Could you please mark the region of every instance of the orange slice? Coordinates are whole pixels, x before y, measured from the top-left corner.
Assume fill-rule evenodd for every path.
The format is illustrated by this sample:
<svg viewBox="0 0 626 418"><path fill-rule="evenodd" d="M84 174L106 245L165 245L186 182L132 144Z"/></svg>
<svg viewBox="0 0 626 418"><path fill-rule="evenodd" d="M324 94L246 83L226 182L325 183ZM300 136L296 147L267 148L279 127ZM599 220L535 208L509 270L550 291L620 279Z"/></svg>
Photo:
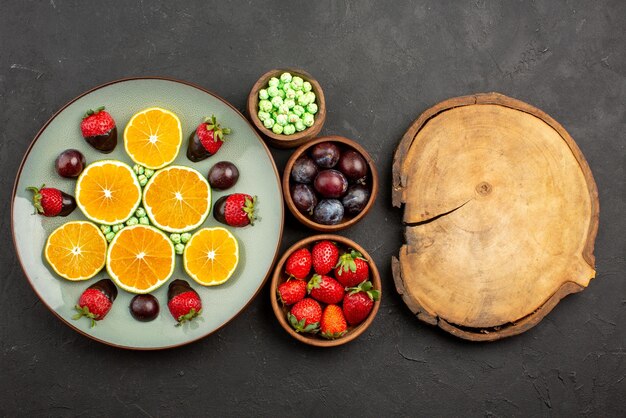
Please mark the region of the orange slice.
<svg viewBox="0 0 626 418"><path fill-rule="evenodd" d="M86 167L79 177L76 185L75 196L77 205L88 219L101 224L113 225L127 220L136 210L141 200L141 190L138 180L131 168L122 162L111 160L102 160L93 163Z"/></svg>
<svg viewBox="0 0 626 418"><path fill-rule="evenodd" d="M115 283L121 288L132 293L144 294L153 291L165 283L173 273L175 258L174 248L173 244L165 234L153 227L142 225L135 225L124 228L116 234L109 246L106 261L107 271Z"/></svg>
<svg viewBox="0 0 626 418"><path fill-rule="evenodd" d="M151 169L159 169L171 163L177 156L182 143L182 130L179 118L173 112L157 107L153 107L141 111L132 116L124 131L124 143L126 151L133 161Z"/></svg>
<svg viewBox="0 0 626 418"><path fill-rule="evenodd" d="M106 240L98 227L91 222L83 221L76 221L67 223L54 230L49 236L44 250L45 258L56 273L67 280L76 281L86 280L96 275L105 265L107 245Z"/></svg>
<svg viewBox="0 0 626 418"><path fill-rule="evenodd" d="M202 224L209 213L211 206L211 189L206 179L196 170L182 166L170 166L155 173L145 186L143 200L144 207L152 224L163 230L170 232L185 232L196 228Z"/></svg>
<svg viewBox="0 0 626 418"><path fill-rule="evenodd" d="M220 227L213 228L204 228L198 231L194 234L186 245L183 255L184 267L187 273L198 283L205 286L211 286L223 284L230 278L236 269L239 259L239 248L237 240L227 229Z"/></svg>

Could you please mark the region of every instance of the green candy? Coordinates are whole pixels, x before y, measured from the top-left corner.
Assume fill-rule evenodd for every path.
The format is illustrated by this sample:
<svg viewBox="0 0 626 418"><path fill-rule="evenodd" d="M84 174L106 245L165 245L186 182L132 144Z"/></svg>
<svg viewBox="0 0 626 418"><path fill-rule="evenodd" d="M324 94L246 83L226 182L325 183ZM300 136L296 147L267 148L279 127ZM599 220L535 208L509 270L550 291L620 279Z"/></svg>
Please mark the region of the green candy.
<svg viewBox="0 0 626 418"><path fill-rule="evenodd" d="M114 232L110 232L106 234L105 237L108 242L111 242L115 236L115 234Z"/></svg>
<svg viewBox="0 0 626 418"><path fill-rule="evenodd" d="M305 112L305 110L303 106L299 105L295 105L292 110L293 113L299 116L302 116Z"/></svg>
<svg viewBox="0 0 626 418"><path fill-rule="evenodd" d="M290 135L294 133L295 133L296 129L294 125L293 124L289 124L284 127L284 132L282 132L286 135Z"/></svg>
<svg viewBox="0 0 626 418"><path fill-rule="evenodd" d="M287 83L292 81L292 75L288 72L286 72L281 74L280 79L282 82Z"/></svg>
<svg viewBox="0 0 626 418"><path fill-rule="evenodd" d="M114 233L114 234L120 231L118 230L122 229L120 228L119 225L113 225L111 229L112 233Z"/></svg>
<svg viewBox="0 0 626 418"><path fill-rule="evenodd" d="M318 112L318 107L316 103L309 103L306 108L307 112L314 115L315 114Z"/></svg>
<svg viewBox="0 0 626 418"><path fill-rule="evenodd" d="M295 97L296 99L302 97L305 93L305 92L301 90L297 90L296 93L296 97Z"/></svg>
<svg viewBox="0 0 626 418"><path fill-rule="evenodd" d="M128 226L137 225L139 223L139 219L136 217L132 217L126 221L126 225Z"/></svg>
<svg viewBox="0 0 626 418"><path fill-rule="evenodd" d="M144 174L148 179L152 177L153 176L155 171L150 169L145 168L147 169L144 170Z"/></svg>
<svg viewBox="0 0 626 418"><path fill-rule="evenodd" d="M135 174L139 174L139 170L140 166L138 164L134 164L132 168Z"/></svg>
<svg viewBox="0 0 626 418"><path fill-rule="evenodd" d="M267 90L269 97L274 97L278 96L279 92L279 90L277 86L270 86Z"/></svg>
<svg viewBox="0 0 626 418"><path fill-rule="evenodd" d="M273 77L268 81L268 85L271 87L273 87L278 86L279 82L278 78L274 77Z"/></svg>
<svg viewBox="0 0 626 418"><path fill-rule="evenodd" d="M276 134L282 134L283 132L283 126L282 126L277 123L273 126L272 131Z"/></svg>
<svg viewBox="0 0 626 418"><path fill-rule="evenodd" d="M306 94L303 95L297 98L297 103L302 106L305 106L309 104L310 103L309 98Z"/></svg>
<svg viewBox="0 0 626 418"><path fill-rule="evenodd" d="M135 212L135 216L138 218L140 218L146 216L146 212L144 208L143 207L139 207Z"/></svg>
<svg viewBox="0 0 626 418"><path fill-rule="evenodd" d="M311 92L307 92L305 95L308 99L308 103L314 103L316 99L315 93Z"/></svg>
<svg viewBox="0 0 626 418"><path fill-rule="evenodd" d="M288 119L286 114L279 114L276 118L276 124L283 127L288 124Z"/></svg>
<svg viewBox="0 0 626 418"><path fill-rule="evenodd" d="M149 220L147 216L144 216L139 218L139 224L144 225L150 225Z"/></svg>
<svg viewBox="0 0 626 418"><path fill-rule="evenodd" d="M294 124L301 120L301 119L297 114L293 113L289 113L288 116L288 121L290 124Z"/></svg>
<svg viewBox="0 0 626 418"><path fill-rule="evenodd" d="M140 186L142 187L146 185L148 181L148 179L145 175L141 174L143 175L139 175L138 178Z"/></svg>
<svg viewBox="0 0 626 418"><path fill-rule="evenodd" d="M295 76L292 79L291 84L293 89L297 91L300 90L302 90L304 81L301 77Z"/></svg>
<svg viewBox="0 0 626 418"><path fill-rule="evenodd" d="M178 244L181 242L181 235L177 233L174 233L170 234L170 239L173 243Z"/></svg>
<svg viewBox="0 0 626 418"><path fill-rule="evenodd" d="M300 132L306 129L306 127L302 121L303 120L300 120L295 123L295 129L299 132Z"/></svg>
<svg viewBox="0 0 626 418"><path fill-rule="evenodd" d="M189 233L184 233L182 234L181 235L181 243L186 244L191 238L191 234Z"/></svg>
<svg viewBox="0 0 626 418"><path fill-rule="evenodd" d="M284 83L281 89L286 92L289 90L292 90L292 87L290 82L285 82L287 83Z"/></svg>
<svg viewBox="0 0 626 418"><path fill-rule="evenodd" d="M259 99L264 100L268 99L269 97L268 91L266 89L263 89L259 90Z"/></svg>
<svg viewBox="0 0 626 418"><path fill-rule="evenodd" d="M278 114L288 114L289 112L289 108L284 102L283 104L279 106L278 110Z"/></svg>
<svg viewBox="0 0 626 418"><path fill-rule="evenodd" d="M263 121L264 126L269 129L272 129L275 123L275 120L271 117Z"/></svg>
<svg viewBox="0 0 626 418"><path fill-rule="evenodd" d="M271 112L271 111L273 107L272 103L268 100L261 100L259 103L259 107L260 111L267 112Z"/></svg>
<svg viewBox="0 0 626 418"><path fill-rule="evenodd" d="M271 103L273 107L278 109L283 103L283 99L281 97L277 96L271 99Z"/></svg>
<svg viewBox="0 0 626 418"><path fill-rule="evenodd" d="M303 84L303 90L306 92L310 92L312 90L312 86L310 82L306 81L304 81Z"/></svg>
<svg viewBox="0 0 626 418"><path fill-rule="evenodd" d="M305 113L302 118L303 122L306 127L311 127L314 123L314 119L313 115L309 113Z"/></svg>
<svg viewBox="0 0 626 418"><path fill-rule="evenodd" d="M174 246L175 250L175 253L178 255L182 255L184 251L185 247L185 245L181 243L179 243Z"/></svg>
<svg viewBox="0 0 626 418"><path fill-rule="evenodd" d="M292 99L296 98L296 91L292 89L288 89L285 93L287 99Z"/></svg>
<svg viewBox="0 0 626 418"><path fill-rule="evenodd" d="M284 105L287 106L288 109L291 109L295 107L295 101L292 97L291 99L285 99L284 101Z"/></svg>
<svg viewBox="0 0 626 418"><path fill-rule="evenodd" d="M110 231L111 233L111 227L108 225L101 225L100 228L103 234L107 235Z"/></svg>
<svg viewBox="0 0 626 418"><path fill-rule="evenodd" d="M117 225L119 228L119 230L123 229L125 225L124 223L121 223Z"/></svg>
<svg viewBox="0 0 626 418"><path fill-rule="evenodd" d="M279 89L278 95L282 98L284 99L286 96L286 95L285 91L281 89L280 91Z"/></svg>
<svg viewBox="0 0 626 418"><path fill-rule="evenodd" d="M259 110L258 115L259 120L264 121L269 118L270 118L270 114L268 112L260 111Z"/></svg>

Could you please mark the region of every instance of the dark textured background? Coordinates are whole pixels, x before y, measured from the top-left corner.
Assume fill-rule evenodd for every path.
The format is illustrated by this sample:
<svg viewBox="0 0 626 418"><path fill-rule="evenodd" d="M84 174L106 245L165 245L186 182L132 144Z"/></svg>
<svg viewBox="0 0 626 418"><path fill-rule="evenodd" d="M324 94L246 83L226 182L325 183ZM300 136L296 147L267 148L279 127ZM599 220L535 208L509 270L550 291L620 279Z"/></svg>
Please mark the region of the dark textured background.
<svg viewBox="0 0 626 418"><path fill-rule="evenodd" d="M216 416L327 416L487 415L492 416L625 416L626 372L625 195L626 3L622 1L378 2L371 1L247 2L208 5L201 1L177 2L125 1L106 2L1 0L0 7L0 184L3 202L0 289L0 415L137 416L211 415ZM383 277L384 299L377 319L359 340L336 349L319 350L297 343L280 328L271 311L267 287L241 316L215 335L188 346L163 352L132 352L111 348L83 337L61 323L37 299L21 271L10 242L9 198L20 159L41 125L68 100L98 84L127 76L158 75L188 80L210 89L243 110L248 91L258 76L270 68L288 65L305 68L324 86L329 113L323 133L344 135L360 141L376 159L383 184L373 212L344 234L363 244L377 262ZM589 162L600 192L601 219L596 249L598 275L586 291L566 298L539 326L522 335L492 344L467 343L416 321L394 291L389 262L401 244L401 212L390 207L391 156L404 130L426 108L449 97L484 91L497 91L533 104L557 119L573 136ZM283 248L310 233L287 216ZM285 165L289 151L274 151L279 171Z"/></svg>

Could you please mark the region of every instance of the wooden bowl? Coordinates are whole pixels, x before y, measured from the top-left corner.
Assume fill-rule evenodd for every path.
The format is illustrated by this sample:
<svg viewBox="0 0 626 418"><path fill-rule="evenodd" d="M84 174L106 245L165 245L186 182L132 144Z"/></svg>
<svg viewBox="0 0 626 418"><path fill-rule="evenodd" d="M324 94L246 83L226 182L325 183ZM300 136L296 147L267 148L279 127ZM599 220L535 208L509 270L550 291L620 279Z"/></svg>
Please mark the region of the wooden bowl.
<svg viewBox="0 0 626 418"><path fill-rule="evenodd" d="M379 272L372 258L362 247L352 240L338 235L328 234L322 234L308 237L299 241L290 247L284 254L278 262L275 267L270 286L271 302L274 313L280 324L292 337L302 342L313 346L322 347L331 347L345 344L355 339L363 333L370 325L374 319L378 311L382 297L381 281ZM381 292L381 296L379 300L374 302L372 310L367 318L360 324L354 327L348 327L348 332L342 337L332 340L328 340L313 334L305 334L297 333L289 324L287 320L287 314L290 308L283 305L278 298L277 293L277 287L287 279L284 273L284 265L288 257L295 251L304 247L311 249L315 242L328 240L338 244L346 249L350 248L360 252L363 256L368 261L370 269L370 279L374 289Z"/></svg>
<svg viewBox="0 0 626 418"><path fill-rule="evenodd" d="M301 145L317 136L321 130L325 122L326 116L326 106L323 91L319 83L309 74L301 69L287 68L280 68L271 70L262 75L253 86L249 94L247 102L247 111L250 119L258 130L265 136L268 143L272 146L278 148L294 148ZM276 134L271 130L265 127L258 117L258 105L259 99L258 94L259 90L266 87L270 78L275 77L279 78L284 71L298 76L311 83L312 89L316 96L316 102L318 106L318 112L314 115L315 119L314 124L301 132L297 132L291 135Z"/></svg>
<svg viewBox="0 0 626 418"><path fill-rule="evenodd" d="M367 214L371 208L377 196L378 184L378 174L373 160L367 151L360 145L354 141L344 137L338 136L324 136L316 139L299 147L292 155L288 161L285 168L282 181L283 187L283 193L287 206L293 215L303 224L313 229L324 232L332 232L342 230L355 224ZM290 176L292 168L298 157L307 152L313 146L322 142L335 142L342 148L351 148L358 152L363 156L367 163L369 168L370 179L369 183L370 189L370 198L365 208L357 215L353 217L345 216L341 223L333 225L327 225L318 223L298 210L293 201L290 188L291 183Z"/></svg>

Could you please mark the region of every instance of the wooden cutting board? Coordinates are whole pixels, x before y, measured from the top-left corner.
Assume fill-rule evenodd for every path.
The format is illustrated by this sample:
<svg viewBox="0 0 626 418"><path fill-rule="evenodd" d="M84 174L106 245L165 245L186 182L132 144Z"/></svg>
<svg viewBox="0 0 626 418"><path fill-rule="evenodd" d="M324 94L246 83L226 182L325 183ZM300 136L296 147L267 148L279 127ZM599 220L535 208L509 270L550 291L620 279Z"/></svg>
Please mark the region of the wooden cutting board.
<svg viewBox="0 0 626 418"><path fill-rule="evenodd" d="M595 276L594 243L598 226L599 206L597 189L587 162L574 141L561 125L541 110L518 100L494 93L448 99L425 111L409 128L396 150L393 166L393 203L397 208L404 204L405 243L392 261L395 284L404 301L420 320L440 327L453 335L470 340L488 341L518 334L536 325L564 296L583 290Z"/></svg>

